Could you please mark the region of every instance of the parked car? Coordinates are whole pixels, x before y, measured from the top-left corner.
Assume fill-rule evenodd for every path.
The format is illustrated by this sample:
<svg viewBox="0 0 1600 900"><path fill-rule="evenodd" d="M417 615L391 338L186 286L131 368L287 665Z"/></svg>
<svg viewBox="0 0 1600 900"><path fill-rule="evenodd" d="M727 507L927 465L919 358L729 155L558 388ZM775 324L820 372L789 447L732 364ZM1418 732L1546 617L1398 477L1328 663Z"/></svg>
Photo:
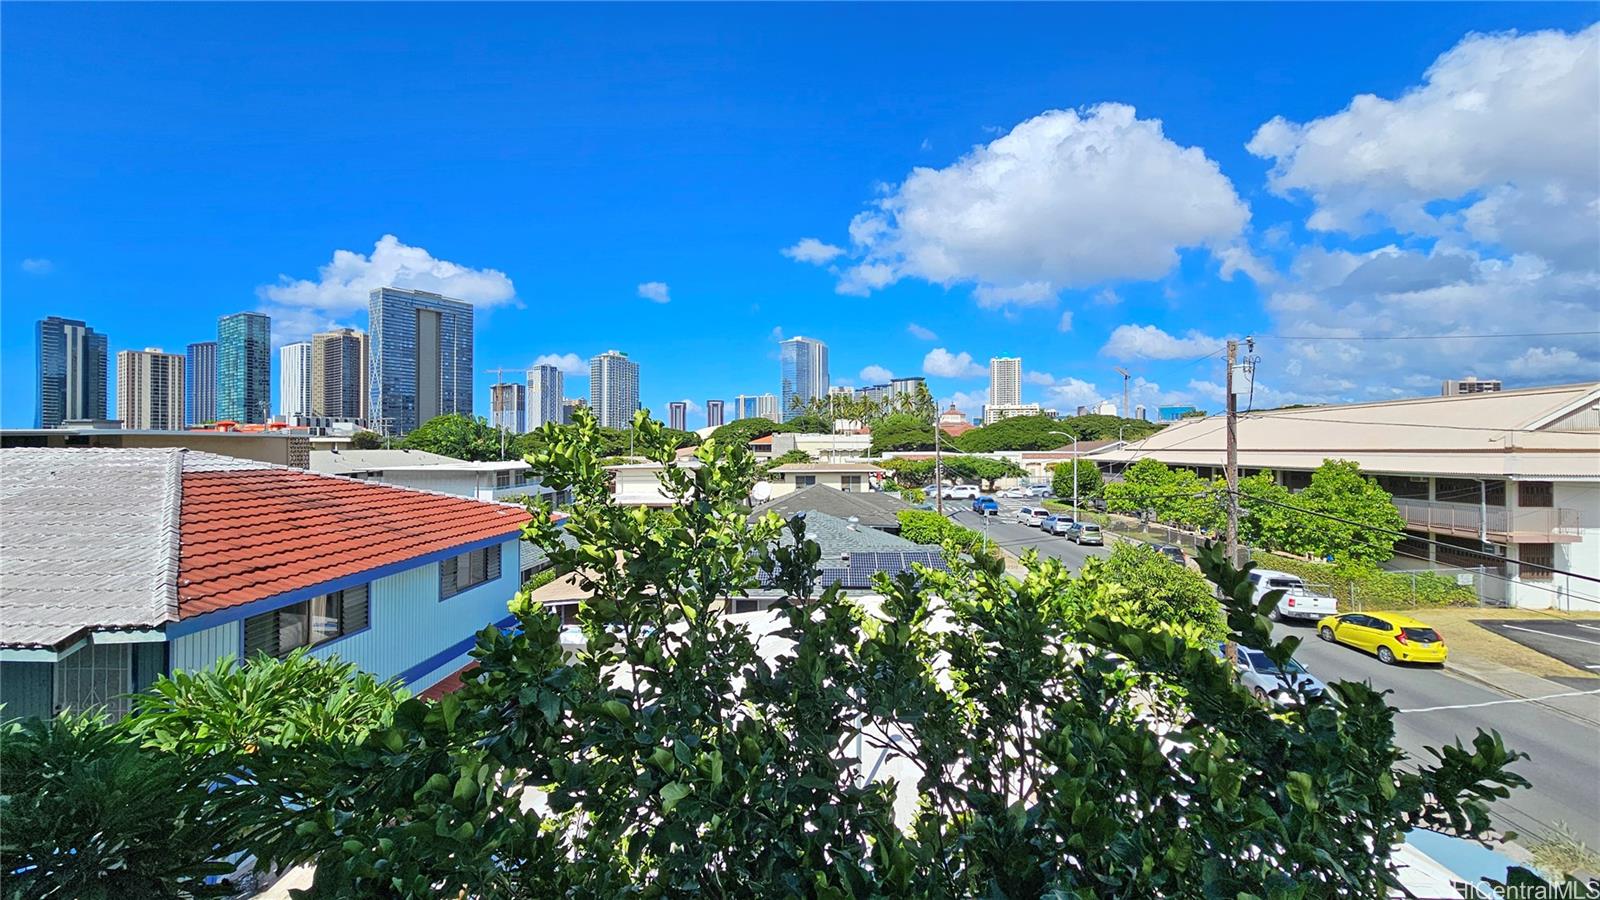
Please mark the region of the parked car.
<svg viewBox="0 0 1600 900"><path fill-rule="evenodd" d="M1104 540L1101 528L1098 524L1078 522L1071 526L1067 531L1065 535L1068 539L1080 545L1103 546Z"/></svg>
<svg viewBox="0 0 1600 900"><path fill-rule="evenodd" d="M1187 566L1187 559L1182 549L1175 545L1164 544L1160 545L1151 545L1156 552L1166 557L1176 563L1183 566Z"/></svg>
<svg viewBox="0 0 1600 900"><path fill-rule="evenodd" d="M1037 498L1050 498L1054 496L1052 487L1045 485L1030 486L1027 490L1029 496Z"/></svg>
<svg viewBox="0 0 1600 900"><path fill-rule="evenodd" d="M946 488L944 494L947 499L969 500L977 498L980 494L979 488L975 485L969 484L956 484Z"/></svg>
<svg viewBox="0 0 1600 900"><path fill-rule="evenodd" d="M1070 514L1062 513L1058 513L1047 516L1039 522L1040 531L1056 535L1066 535L1074 524L1074 519Z"/></svg>
<svg viewBox="0 0 1600 900"><path fill-rule="evenodd" d="M980 496L973 499L972 504L972 511L986 516L999 514L999 506L997 502L993 497L987 496Z"/></svg>
<svg viewBox="0 0 1600 900"><path fill-rule="evenodd" d="M1443 664L1448 657L1448 649L1441 635L1437 630L1410 616L1388 612L1332 614L1318 623L1318 635L1325 641L1344 644L1375 654L1382 663L1417 662Z"/></svg>
<svg viewBox="0 0 1600 900"><path fill-rule="evenodd" d="M1023 487L1012 487L999 492L998 496L1002 498L1013 499L1022 499L1028 497L1027 489Z"/></svg>
<svg viewBox="0 0 1600 900"><path fill-rule="evenodd" d="M1258 569L1250 572L1249 579L1255 586L1258 597L1270 591L1281 590L1285 592L1268 616L1275 621L1283 621L1291 619L1308 620L1318 620L1337 613L1337 602L1334 597L1317 594L1309 589L1299 577L1289 573L1271 570Z"/></svg>
<svg viewBox="0 0 1600 900"><path fill-rule="evenodd" d="M1310 697L1324 693L1327 686L1291 657L1286 666L1280 667L1262 651L1236 644L1234 665L1238 681L1260 700L1282 706L1298 702L1301 696ZM1227 647L1225 643L1218 643L1217 654L1227 659Z"/></svg>
<svg viewBox="0 0 1600 900"><path fill-rule="evenodd" d="M1016 521L1022 524L1037 527L1046 518L1052 514L1042 507L1029 506L1025 505L1020 508L1016 514Z"/></svg>

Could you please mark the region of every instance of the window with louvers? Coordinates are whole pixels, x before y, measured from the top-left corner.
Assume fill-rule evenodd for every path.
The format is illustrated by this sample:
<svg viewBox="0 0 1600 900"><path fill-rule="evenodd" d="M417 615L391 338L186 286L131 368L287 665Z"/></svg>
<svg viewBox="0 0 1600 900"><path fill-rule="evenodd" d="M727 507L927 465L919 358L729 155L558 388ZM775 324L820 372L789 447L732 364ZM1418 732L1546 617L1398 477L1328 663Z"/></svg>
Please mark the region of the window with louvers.
<svg viewBox="0 0 1600 900"><path fill-rule="evenodd" d="M460 554L440 561L440 600L447 599L467 589L499 578L501 571L501 549L500 544Z"/></svg>
<svg viewBox="0 0 1600 900"><path fill-rule="evenodd" d="M276 657L285 656L298 647L315 645L364 630L370 625L370 594L368 585L360 585L245 619L244 625L244 652L247 660L261 653ZM310 627L314 619L318 627Z"/></svg>

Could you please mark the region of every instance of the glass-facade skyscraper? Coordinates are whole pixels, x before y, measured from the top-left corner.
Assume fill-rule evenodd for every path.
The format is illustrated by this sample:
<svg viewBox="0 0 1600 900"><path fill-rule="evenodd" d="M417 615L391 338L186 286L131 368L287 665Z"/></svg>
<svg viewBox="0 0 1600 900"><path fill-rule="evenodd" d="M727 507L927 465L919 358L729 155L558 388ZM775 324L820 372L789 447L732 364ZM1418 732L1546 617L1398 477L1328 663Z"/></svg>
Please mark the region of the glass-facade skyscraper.
<svg viewBox="0 0 1600 900"><path fill-rule="evenodd" d="M217 344L213 341L189 343L186 349L184 367L185 397L185 425L192 426L217 421Z"/></svg>
<svg viewBox="0 0 1600 900"><path fill-rule="evenodd" d="M262 313L244 312L221 317L218 326L217 353L217 419L245 423L266 423L270 413L271 383L270 318Z"/></svg>
<svg viewBox="0 0 1600 900"><path fill-rule="evenodd" d="M51 316L37 322L38 402L35 424L44 428L58 427L67 419L105 419L107 414L108 345L106 336L96 332L82 321Z"/></svg>
<svg viewBox="0 0 1600 900"><path fill-rule="evenodd" d="M386 434L405 435L439 414L473 415L473 307L468 303L430 292L387 287L370 291L369 314L370 392L369 425Z"/></svg>
<svg viewBox="0 0 1600 900"><path fill-rule="evenodd" d="M590 405L600 426L615 429L631 428L634 414L639 408L639 366L620 351L609 350L605 353L594 357L590 361Z"/></svg>
<svg viewBox="0 0 1600 900"><path fill-rule="evenodd" d="M734 419L766 418L775 422L779 421L778 399L776 395L768 393L759 395L737 395L734 401Z"/></svg>
<svg viewBox="0 0 1600 900"><path fill-rule="evenodd" d="M796 415L796 406L818 398L826 397L830 383L827 345L820 341L803 337L795 337L780 342L781 383L780 400L780 421L788 421Z"/></svg>

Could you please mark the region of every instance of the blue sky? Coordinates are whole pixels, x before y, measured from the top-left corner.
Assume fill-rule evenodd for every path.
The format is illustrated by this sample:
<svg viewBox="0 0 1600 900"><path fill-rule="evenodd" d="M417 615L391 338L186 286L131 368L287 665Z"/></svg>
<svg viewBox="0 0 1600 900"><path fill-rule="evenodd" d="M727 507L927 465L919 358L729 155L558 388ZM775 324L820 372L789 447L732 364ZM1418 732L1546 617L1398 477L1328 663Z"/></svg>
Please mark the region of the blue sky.
<svg viewBox="0 0 1600 900"><path fill-rule="evenodd" d="M112 350L213 339L216 316L249 308L272 311L277 341L334 323L365 327L364 289L376 278L438 289L477 302L478 407L485 413L493 368L521 369L540 357L622 349L639 361L645 405L778 390L775 334L817 336L830 344L834 382L861 383L867 367L929 376L936 393L977 414L990 355L1021 355L1030 377L1024 398L1064 408L1121 392L1114 365L1136 373L1138 400L1217 406L1221 364L1205 357L1227 335L1259 334L1258 404L1432 393L1439 379L1472 373L1522 384L1600 377L1594 336L1383 342L1371 336L1540 332L1600 328L1595 6L1571 5L715 6L8 4L4 7L0 288L0 422L28 426L35 411L33 321L50 314L82 318L109 335Z"/></svg>

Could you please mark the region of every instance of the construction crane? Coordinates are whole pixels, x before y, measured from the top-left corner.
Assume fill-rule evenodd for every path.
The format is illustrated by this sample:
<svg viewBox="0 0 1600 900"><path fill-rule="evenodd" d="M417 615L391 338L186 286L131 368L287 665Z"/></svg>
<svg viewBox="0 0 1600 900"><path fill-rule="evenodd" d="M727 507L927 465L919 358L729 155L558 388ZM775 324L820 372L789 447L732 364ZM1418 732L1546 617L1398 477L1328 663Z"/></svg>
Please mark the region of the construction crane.
<svg viewBox="0 0 1600 900"><path fill-rule="evenodd" d="M1115 371L1119 373L1123 379L1123 396L1121 414L1123 418L1131 418L1130 395L1130 385L1131 373L1125 369L1120 367L1115 367Z"/></svg>

